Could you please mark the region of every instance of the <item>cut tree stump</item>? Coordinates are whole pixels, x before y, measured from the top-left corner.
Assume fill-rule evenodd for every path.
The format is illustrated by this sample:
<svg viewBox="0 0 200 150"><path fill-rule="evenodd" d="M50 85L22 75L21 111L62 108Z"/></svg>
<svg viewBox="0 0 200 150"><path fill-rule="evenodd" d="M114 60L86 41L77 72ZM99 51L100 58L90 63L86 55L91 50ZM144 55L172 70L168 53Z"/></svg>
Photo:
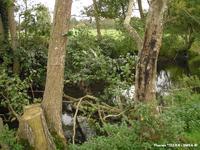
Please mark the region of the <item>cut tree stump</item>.
<svg viewBox="0 0 200 150"><path fill-rule="evenodd" d="M39 104L35 104L33 105L25 106L24 109L24 113L22 117L20 118L19 125L18 135L20 139L26 140L29 142L30 146L34 148L36 150L55 150L56 148L51 135L48 129L46 122L41 105Z"/></svg>

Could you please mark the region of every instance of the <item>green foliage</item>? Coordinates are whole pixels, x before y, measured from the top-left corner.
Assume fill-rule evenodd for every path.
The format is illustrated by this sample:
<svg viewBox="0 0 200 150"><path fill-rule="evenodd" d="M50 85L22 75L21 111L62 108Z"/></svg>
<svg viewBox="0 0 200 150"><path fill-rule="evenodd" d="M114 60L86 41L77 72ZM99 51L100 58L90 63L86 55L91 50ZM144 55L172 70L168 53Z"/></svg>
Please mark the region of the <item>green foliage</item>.
<svg viewBox="0 0 200 150"><path fill-rule="evenodd" d="M33 8L27 9L20 14L24 19L21 23L21 28L19 28L23 31L25 31L25 34L21 34L26 38L32 36L42 36L48 38L50 34L51 20L50 13L47 7L42 4L38 4L33 6L31 7Z"/></svg>
<svg viewBox="0 0 200 150"><path fill-rule="evenodd" d="M27 95L27 88L29 87L28 80L21 81L19 78L20 77L10 77L5 73L6 72L1 70L0 79L0 99L1 97L0 105L6 107L10 109L10 105L17 113L21 114L23 109L23 106L28 104L29 102L29 98Z"/></svg>
<svg viewBox="0 0 200 150"><path fill-rule="evenodd" d="M124 88L133 83L135 61L135 57L129 53L122 55L120 55L124 52L120 52L120 49L116 46L122 47L117 44L118 39L115 40L108 37L98 43L95 38L95 36L91 34L89 30L85 29L79 29L74 31L74 33L69 37L68 54L66 60L67 69L65 73L67 82L73 84L77 84L81 82L88 86L98 81L103 82L105 86L104 88L105 94L107 90L112 94L112 91L119 87ZM115 51L112 53L118 52L117 56L112 56L112 54L109 54L109 51ZM113 45L113 40L116 44L118 46Z"/></svg>
<svg viewBox="0 0 200 150"><path fill-rule="evenodd" d="M21 69L22 73L26 76L31 76L31 79L34 81L33 84L34 87L43 87L45 83L46 70L47 60L47 48L42 45L40 45L41 43L36 44L36 45L33 43L34 41L31 42L31 44L34 44L34 45L27 46L27 48L25 48L21 47L19 50L20 52L19 57L20 55ZM29 50L26 49L29 48ZM35 43L37 43L36 41Z"/></svg>
<svg viewBox="0 0 200 150"><path fill-rule="evenodd" d="M7 126L4 126L3 130L1 131L0 132L1 133L0 136L0 143L3 144L8 145L9 147L9 149L16 150L24 150L24 147L20 144L18 142L14 131L13 130L9 130Z"/></svg>
<svg viewBox="0 0 200 150"><path fill-rule="evenodd" d="M156 115L151 113L151 107L144 105L139 105L134 112L135 115L141 116L139 120L129 120L128 123L123 122L123 123L111 125L112 124L107 124L103 129L109 136L101 136L90 140L82 145L70 145L70 149L91 150L108 150L112 149L119 150L136 150L153 149L157 149L154 146L155 143L159 144L168 143L180 143L180 139L183 133L184 122L177 118L174 114L169 111L165 111L162 115Z"/></svg>
<svg viewBox="0 0 200 150"><path fill-rule="evenodd" d="M199 95L200 80L198 77L194 76L195 77L186 77L182 78L180 85L181 88L182 86L182 90L178 90L173 92L169 97L166 97L166 101L170 102L172 104L167 104L174 106L174 113L185 122L187 126L186 131L200 130L200 119L199 115L200 111L200 93Z"/></svg>
<svg viewBox="0 0 200 150"><path fill-rule="evenodd" d="M100 16L106 18L114 19L119 18L124 18L124 16L127 10L128 0L100 0L102 1L97 1L97 5L98 9L97 11ZM92 6L87 7L89 8L85 8L85 11L88 16L92 16L94 15L93 8Z"/></svg>

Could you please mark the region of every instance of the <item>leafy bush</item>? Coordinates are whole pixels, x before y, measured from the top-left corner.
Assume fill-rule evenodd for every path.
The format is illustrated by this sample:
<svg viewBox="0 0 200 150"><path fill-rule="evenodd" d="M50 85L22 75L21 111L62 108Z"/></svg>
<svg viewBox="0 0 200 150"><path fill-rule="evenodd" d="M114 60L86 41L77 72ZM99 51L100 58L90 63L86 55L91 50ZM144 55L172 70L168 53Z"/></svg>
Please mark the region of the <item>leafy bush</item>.
<svg viewBox="0 0 200 150"><path fill-rule="evenodd" d="M1 70L0 77L0 99L1 97L0 105L1 107L1 105L10 109L11 106L17 113L21 114L23 109L23 106L28 104L29 102L29 98L27 95L27 88L29 87L28 80L29 79L22 81L17 76L13 77L8 76L5 72Z"/></svg>
<svg viewBox="0 0 200 150"><path fill-rule="evenodd" d="M68 55L66 61L67 68L65 73L67 82L73 84L77 84L82 82L89 87L97 82L104 83L103 92L98 89L97 91L100 92L98 96L102 97L106 95L103 99L108 99L114 95L120 86L120 90L126 88L133 83L134 75L135 61L135 57L129 53L125 55L121 55L115 58L111 58L111 57L107 52L110 47L106 47L102 46L102 40L99 44L95 39L95 36L92 35L88 29L79 29L70 32L70 38L68 48ZM109 45L112 43L106 43Z"/></svg>

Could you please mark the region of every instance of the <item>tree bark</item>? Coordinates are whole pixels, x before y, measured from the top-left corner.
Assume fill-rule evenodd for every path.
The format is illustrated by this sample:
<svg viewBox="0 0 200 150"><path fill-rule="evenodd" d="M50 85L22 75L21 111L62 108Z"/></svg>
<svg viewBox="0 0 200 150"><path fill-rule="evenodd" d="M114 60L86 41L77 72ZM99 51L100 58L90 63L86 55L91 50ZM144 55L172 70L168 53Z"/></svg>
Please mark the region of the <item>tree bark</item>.
<svg viewBox="0 0 200 150"><path fill-rule="evenodd" d="M4 38L4 29L1 15L0 13L0 42L3 42Z"/></svg>
<svg viewBox="0 0 200 150"><path fill-rule="evenodd" d="M137 0L138 2L138 6L140 14L141 19L144 19L144 16L142 4L142 0Z"/></svg>
<svg viewBox="0 0 200 150"><path fill-rule="evenodd" d="M43 107L48 126L50 130L50 131L55 133L64 140L64 136L62 128L61 116L62 112L62 98L63 94L64 78L64 71L65 61L66 49L65 51L67 39L66 34L68 32L71 13L71 8L72 0L56 0L55 5L54 15L54 19L51 34L50 44L49 46L48 55L47 72L45 89L43 98L42 107Z"/></svg>
<svg viewBox="0 0 200 150"><path fill-rule="evenodd" d="M142 50L139 53L139 58L136 69L135 90L136 88L135 96L135 100L149 102L153 102L156 98L156 80L157 64L157 60L162 41L163 27L164 19L164 13L166 9L167 5L167 0L151 0L150 8L147 19L146 23L145 36Z"/></svg>
<svg viewBox="0 0 200 150"><path fill-rule="evenodd" d="M14 13L14 1L12 5L8 7L8 22L11 38L11 45L13 52L14 55L13 60L13 73L18 74L20 73L20 65L19 60L16 53L17 47L17 38L16 23Z"/></svg>
<svg viewBox="0 0 200 150"><path fill-rule="evenodd" d="M99 16L98 11L97 1L95 0L93 0L94 11L94 15L96 23L97 35L97 39L100 40L102 36L101 35L101 29L100 24L100 20Z"/></svg>
<svg viewBox="0 0 200 150"><path fill-rule="evenodd" d="M134 4L134 0L129 0L128 10L124 21L124 26L125 28L133 38L135 41L136 42L138 51L140 51L142 47L143 40L142 39L138 33L130 24L132 13L133 8Z"/></svg>
<svg viewBox="0 0 200 150"><path fill-rule="evenodd" d="M42 108L41 108L40 104L36 104L34 105L26 106L24 109L24 113L22 117L20 119L18 133L18 135L21 139L26 140L29 142L30 146L34 148L36 150L55 150L56 148L52 138L49 132L45 119Z"/></svg>

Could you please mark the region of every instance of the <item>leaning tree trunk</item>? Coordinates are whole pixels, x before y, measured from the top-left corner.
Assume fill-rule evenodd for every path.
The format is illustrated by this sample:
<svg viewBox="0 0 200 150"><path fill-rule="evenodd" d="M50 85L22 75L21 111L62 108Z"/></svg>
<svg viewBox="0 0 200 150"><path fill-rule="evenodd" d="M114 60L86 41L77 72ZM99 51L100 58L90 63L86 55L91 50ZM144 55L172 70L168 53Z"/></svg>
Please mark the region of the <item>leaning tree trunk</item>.
<svg viewBox="0 0 200 150"><path fill-rule="evenodd" d="M164 13L166 9L167 5L167 0L151 0L150 8L147 19L145 32L145 36L143 46L140 52L139 53L139 58L136 69L135 90L136 88L135 95L135 99L140 101L151 102L155 102L156 96L156 80L157 64L157 60L162 41Z"/></svg>
<svg viewBox="0 0 200 150"><path fill-rule="evenodd" d="M133 28L130 24L131 19L132 15L132 13L134 5L134 0L129 0L128 8L124 22L124 26L127 31L132 38L133 38L136 43L138 51L142 48L142 45L143 41L141 37L135 28Z"/></svg>
<svg viewBox="0 0 200 150"><path fill-rule="evenodd" d="M14 56L13 59L13 71L15 74L19 74L20 72L20 66L19 62L18 57L16 54L17 46L17 38L16 23L14 13L14 1L13 4L11 4L8 8L8 22L10 31L11 39L11 44Z"/></svg>
<svg viewBox="0 0 200 150"><path fill-rule="evenodd" d="M65 56L66 54L66 44L67 40L66 33L68 32L71 13L71 8L72 0L56 0L55 4L54 17L53 25L51 35L50 43L48 52L48 56L47 73L45 90L42 105L45 115L48 126L51 132L55 133L64 140L64 134L63 134L61 118L62 112L62 99L63 95L64 77Z"/></svg>

